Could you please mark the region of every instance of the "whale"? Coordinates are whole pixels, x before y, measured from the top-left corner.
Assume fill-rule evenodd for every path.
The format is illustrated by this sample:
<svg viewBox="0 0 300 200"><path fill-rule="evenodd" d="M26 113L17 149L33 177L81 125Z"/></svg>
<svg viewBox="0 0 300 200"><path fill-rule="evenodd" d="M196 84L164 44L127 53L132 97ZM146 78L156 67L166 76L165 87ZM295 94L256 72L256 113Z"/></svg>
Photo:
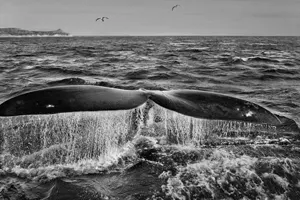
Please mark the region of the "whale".
<svg viewBox="0 0 300 200"><path fill-rule="evenodd" d="M50 87L20 94L9 99L0 104L0 116L3 117L25 115L39 115L72 112L99 111L116 110L125 110L134 109L149 101L151 101L166 109L185 115L196 118L216 120L224 120L239 121L273 125L277 126L282 123L278 117L264 107L252 102L239 98L222 94L204 91L182 89L180 90L168 90L164 91L158 90L147 90L143 89L137 90L129 90L89 85L73 85L69 86L62 86Z"/></svg>
<svg viewBox="0 0 300 200"><path fill-rule="evenodd" d="M170 91L158 91L150 92L149 98L159 105L163 107L191 117L215 120L222 120L241 121L248 122L274 125L276 126L281 124L279 118L263 107L254 103L241 99L234 97L221 94L203 91L191 90L174 90Z"/></svg>
<svg viewBox="0 0 300 200"><path fill-rule="evenodd" d="M86 111L116 110L123 110L135 108L146 102L148 98L146 94L137 90L125 90L105 87L89 86L77 85L75 86L63 86L51 87L26 93L14 97L6 101L0 105L0 116L34 115L43 114L50 114L67 112Z"/></svg>

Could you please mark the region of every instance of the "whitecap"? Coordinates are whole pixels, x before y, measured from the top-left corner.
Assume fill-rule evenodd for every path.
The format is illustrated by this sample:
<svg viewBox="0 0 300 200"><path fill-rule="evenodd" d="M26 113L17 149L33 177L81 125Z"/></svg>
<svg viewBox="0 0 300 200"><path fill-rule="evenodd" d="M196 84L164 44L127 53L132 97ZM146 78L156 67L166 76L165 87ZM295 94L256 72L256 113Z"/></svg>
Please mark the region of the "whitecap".
<svg viewBox="0 0 300 200"><path fill-rule="evenodd" d="M24 66L23 69L27 70L35 68L35 66Z"/></svg>
<svg viewBox="0 0 300 200"><path fill-rule="evenodd" d="M175 43L173 42L168 43L173 46L177 46L188 45L194 45L197 43L183 42L179 42Z"/></svg>

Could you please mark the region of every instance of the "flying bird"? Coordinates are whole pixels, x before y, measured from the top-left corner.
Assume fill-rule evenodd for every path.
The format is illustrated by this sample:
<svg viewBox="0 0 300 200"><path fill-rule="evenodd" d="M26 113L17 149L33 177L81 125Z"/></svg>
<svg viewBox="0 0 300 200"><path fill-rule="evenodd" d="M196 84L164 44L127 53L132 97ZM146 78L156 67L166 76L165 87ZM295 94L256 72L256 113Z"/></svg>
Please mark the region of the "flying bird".
<svg viewBox="0 0 300 200"><path fill-rule="evenodd" d="M172 7L172 11L177 7L181 5L176 4L178 5L176 5Z"/></svg>
<svg viewBox="0 0 300 200"><path fill-rule="evenodd" d="M100 18L104 23L104 19L110 19L107 17L103 17L101 18L102 17L98 18L94 21L98 21Z"/></svg>

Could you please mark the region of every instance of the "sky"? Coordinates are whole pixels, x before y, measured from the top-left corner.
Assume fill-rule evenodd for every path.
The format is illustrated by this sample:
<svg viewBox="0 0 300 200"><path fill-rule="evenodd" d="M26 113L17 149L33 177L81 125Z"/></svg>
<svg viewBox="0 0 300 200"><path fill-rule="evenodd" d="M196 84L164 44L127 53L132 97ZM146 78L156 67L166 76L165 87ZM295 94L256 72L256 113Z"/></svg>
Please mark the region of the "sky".
<svg viewBox="0 0 300 200"><path fill-rule="evenodd" d="M0 0L0 28L14 27L29 30L53 30L60 29L73 35L186 35L255 35L262 36L285 35L300 36L300 0ZM103 22L101 20L96 22L95 19L106 15L109 19ZM172 11L171 8L177 4L181 5Z"/></svg>

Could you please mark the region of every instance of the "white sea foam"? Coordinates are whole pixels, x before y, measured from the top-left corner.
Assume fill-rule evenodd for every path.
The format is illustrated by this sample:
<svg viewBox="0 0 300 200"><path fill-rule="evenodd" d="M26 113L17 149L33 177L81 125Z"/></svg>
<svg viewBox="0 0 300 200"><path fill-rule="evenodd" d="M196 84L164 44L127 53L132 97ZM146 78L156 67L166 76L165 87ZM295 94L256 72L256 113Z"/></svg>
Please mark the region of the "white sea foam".
<svg viewBox="0 0 300 200"><path fill-rule="evenodd" d="M38 62L51 61L57 61L58 60L58 56L48 56L50 55L36 58L37 63Z"/></svg>
<svg viewBox="0 0 300 200"><path fill-rule="evenodd" d="M32 65L33 66L28 66L22 67L26 70L33 69L36 67Z"/></svg>
<svg viewBox="0 0 300 200"><path fill-rule="evenodd" d="M169 44L173 46L179 46L190 45L194 45L197 43L189 42L170 42Z"/></svg>

